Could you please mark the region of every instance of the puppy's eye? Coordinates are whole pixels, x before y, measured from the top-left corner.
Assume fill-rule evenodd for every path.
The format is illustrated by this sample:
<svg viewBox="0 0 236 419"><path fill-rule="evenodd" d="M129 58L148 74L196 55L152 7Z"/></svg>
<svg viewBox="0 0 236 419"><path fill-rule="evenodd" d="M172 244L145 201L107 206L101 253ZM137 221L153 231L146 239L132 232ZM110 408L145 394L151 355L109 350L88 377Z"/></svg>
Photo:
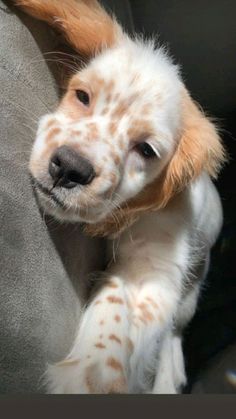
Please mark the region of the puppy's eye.
<svg viewBox="0 0 236 419"><path fill-rule="evenodd" d="M152 146L145 142L141 143L140 143L135 146L136 151L145 158L147 159L157 157L157 155L155 151L152 147Z"/></svg>
<svg viewBox="0 0 236 419"><path fill-rule="evenodd" d="M76 95L78 100L86 106L88 106L90 102L90 98L88 93L86 91L82 90L76 90Z"/></svg>

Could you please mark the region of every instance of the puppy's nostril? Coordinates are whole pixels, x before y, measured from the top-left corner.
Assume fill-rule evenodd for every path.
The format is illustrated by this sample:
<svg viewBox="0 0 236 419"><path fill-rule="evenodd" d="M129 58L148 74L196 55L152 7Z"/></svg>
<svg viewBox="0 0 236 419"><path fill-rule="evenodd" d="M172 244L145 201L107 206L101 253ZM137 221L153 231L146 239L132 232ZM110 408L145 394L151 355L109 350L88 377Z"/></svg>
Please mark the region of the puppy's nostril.
<svg viewBox="0 0 236 419"><path fill-rule="evenodd" d="M71 171L70 173L69 171L67 178L68 176L68 178L71 182L80 183L81 178L81 174L75 171Z"/></svg>
<svg viewBox="0 0 236 419"><path fill-rule="evenodd" d="M55 165L59 167L61 166L61 162L59 158L55 155L53 155L51 159L51 162Z"/></svg>
<svg viewBox="0 0 236 419"><path fill-rule="evenodd" d="M81 156L74 150L67 146L63 146L58 148L51 158L49 165L49 172L54 182L54 186L59 186L67 188L72 188L78 185L86 185L92 182L96 174L91 164L88 160Z"/></svg>
<svg viewBox="0 0 236 419"><path fill-rule="evenodd" d="M58 178L59 179L61 173L61 169L60 164L58 164L55 162L51 160L49 166L49 172L52 178L55 180Z"/></svg>

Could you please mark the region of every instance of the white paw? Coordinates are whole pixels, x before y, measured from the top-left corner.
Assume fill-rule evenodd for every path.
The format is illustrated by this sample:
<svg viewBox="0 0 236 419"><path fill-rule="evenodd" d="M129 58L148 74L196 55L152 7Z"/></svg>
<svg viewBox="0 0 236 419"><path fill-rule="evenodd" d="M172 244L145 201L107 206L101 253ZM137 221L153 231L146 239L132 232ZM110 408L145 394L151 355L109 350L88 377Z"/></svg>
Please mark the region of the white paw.
<svg viewBox="0 0 236 419"><path fill-rule="evenodd" d="M120 393L127 393L127 381L124 374L124 370L122 364L116 359L108 356L104 362L100 360L97 362L93 359L87 358L83 360L77 359L71 359L69 358L59 363L49 367L46 374L48 386L48 393L55 394L97 394Z"/></svg>

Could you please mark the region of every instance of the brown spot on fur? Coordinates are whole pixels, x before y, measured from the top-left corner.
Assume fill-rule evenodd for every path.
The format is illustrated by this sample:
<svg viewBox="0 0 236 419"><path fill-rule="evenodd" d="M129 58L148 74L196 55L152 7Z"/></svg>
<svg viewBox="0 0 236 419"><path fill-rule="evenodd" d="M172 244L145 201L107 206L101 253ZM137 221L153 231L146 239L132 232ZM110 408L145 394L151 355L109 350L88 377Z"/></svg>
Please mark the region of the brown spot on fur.
<svg viewBox="0 0 236 419"><path fill-rule="evenodd" d="M131 95L131 96L124 100L117 101L117 105L113 112L112 113L112 117L119 120L120 119L125 115L127 114L130 107L134 102L134 101L138 99L138 95L136 94Z"/></svg>
<svg viewBox="0 0 236 419"><path fill-rule="evenodd" d="M131 339L130 338L126 338L127 346L130 353L132 353L134 349L134 345Z"/></svg>
<svg viewBox="0 0 236 419"><path fill-rule="evenodd" d="M71 134L77 136L81 136L81 131L79 130L73 130L72 129Z"/></svg>
<svg viewBox="0 0 236 419"><path fill-rule="evenodd" d="M145 105L144 105L142 109L141 114L145 116L149 115L152 109L151 105L147 104Z"/></svg>
<svg viewBox="0 0 236 419"><path fill-rule="evenodd" d="M59 134L61 133L61 129L57 127L53 128L48 132L48 133L45 139L46 142L50 142L53 138L54 137Z"/></svg>
<svg viewBox="0 0 236 419"><path fill-rule="evenodd" d="M109 80L109 81L105 83L104 90L107 94L106 97L106 101L108 101L108 103L111 99L113 90L114 90L115 85L115 81L113 79Z"/></svg>
<svg viewBox="0 0 236 419"><path fill-rule="evenodd" d="M93 87L96 91L98 94L101 89L104 89L105 83L105 79L100 77L96 76L94 72L93 77Z"/></svg>
<svg viewBox="0 0 236 419"><path fill-rule="evenodd" d="M121 320L121 317L119 315L115 315L114 318L114 319L118 324Z"/></svg>
<svg viewBox="0 0 236 419"><path fill-rule="evenodd" d="M105 345L100 342L99 342L95 344L95 347L100 349L104 349L107 347Z"/></svg>
<svg viewBox="0 0 236 419"><path fill-rule="evenodd" d="M110 123L109 126L109 132L111 136L114 136L115 132L116 134L117 129L117 125L114 121Z"/></svg>
<svg viewBox="0 0 236 419"><path fill-rule="evenodd" d="M128 105L126 101L120 101L117 105L115 109L113 110L112 114L112 118L115 119L120 119L127 113Z"/></svg>
<svg viewBox="0 0 236 419"><path fill-rule="evenodd" d="M46 129L49 129L50 128L57 123L56 119L51 119L47 122L46 127Z"/></svg>
<svg viewBox="0 0 236 419"><path fill-rule="evenodd" d="M116 184L117 180L117 175L115 173L111 173L110 175L110 179L113 185Z"/></svg>
<svg viewBox="0 0 236 419"><path fill-rule="evenodd" d="M121 363L116 359L112 357L109 357L106 364L113 369L117 371L123 372L123 368Z"/></svg>
<svg viewBox="0 0 236 419"><path fill-rule="evenodd" d="M131 125L127 132L127 134L130 140L135 141L139 140L140 138L143 139L147 138L151 136L153 132L153 127L150 121L148 120L134 120Z"/></svg>
<svg viewBox="0 0 236 419"><path fill-rule="evenodd" d="M102 110L101 115L103 116L107 115L109 112L109 107L107 106Z"/></svg>
<svg viewBox="0 0 236 419"><path fill-rule="evenodd" d="M146 299L153 307L154 308L158 308L158 306L155 302L151 297L146 297Z"/></svg>
<svg viewBox="0 0 236 419"><path fill-rule="evenodd" d="M104 323L104 320L101 320L99 324L102 325L104 325L105 321Z"/></svg>
<svg viewBox="0 0 236 419"><path fill-rule="evenodd" d="M94 394L101 394L120 393L124 393L128 392L127 383L123 374L119 374L122 375L116 379L113 379L112 381L102 384L99 379L99 370L98 365L91 365L86 369L85 374L85 380L89 393Z"/></svg>
<svg viewBox="0 0 236 419"><path fill-rule="evenodd" d="M118 393L119 394L126 393L128 392L128 388L127 383L124 377L120 377L122 378L117 378L117 379L112 381L112 382L107 388L107 393L110 394Z"/></svg>
<svg viewBox="0 0 236 419"><path fill-rule="evenodd" d="M90 366L86 368L85 375L85 380L89 393L96 393L98 389L97 388L96 384L93 379L94 375L94 365L90 365Z"/></svg>
<svg viewBox="0 0 236 419"><path fill-rule="evenodd" d="M139 320L146 325L147 324L147 320L142 316L138 316Z"/></svg>
<svg viewBox="0 0 236 419"><path fill-rule="evenodd" d="M115 102L119 102L118 101L120 98L120 94L118 93L116 93L113 98L114 103Z"/></svg>
<svg viewBox="0 0 236 419"><path fill-rule="evenodd" d="M101 304L101 300L96 300L98 301L95 301L94 305L98 305Z"/></svg>
<svg viewBox="0 0 236 419"><path fill-rule="evenodd" d="M122 343L120 339L121 338L118 338L115 334L111 334L109 337L109 339L116 342L121 345Z"/></svg>
<svg viewBox="0 0 236 419"><path fill-rule="evenodd" d="M116 283L112 282L108 282L106 285L107 287L115 289L116 288L118 288L118 285Z"/></svg>
<svg viewBox="0 0 236 419"><path fill-rule="evenodd" d="M112 94L110 93L108 93L105 99L106 102L110 103L112 98Z"/></svg>
<svg viewBox="0 0 236 419"><path fill-rule="evenodd" d="M142 312L142 319L147 320L145 321L150 321L154 320L154 316L153 316L148 309L147 304L143 303L139 304L138 306Z"/></svg>
<svg viewBox="0 0 236 419"><path fill-rule="evenodd" d="M121 163L121 160L118 154L112 151L111 153L111 157L114 161L115 164L118 165Z"/></svg>
<svg viewBox="0 0 236 419"><path fill-rule="evenodd" d="M147 304L145 303L141 303L139 304L138 305L138 306L142 311L147 309Z"/></svg>
<svg viewBox="0 0 236 419"><path fill-rule="evenodd" d="M91 141L98 138L99 134L99 131L97 125L95 123L91 123L87 126L89 130L89 140Z"/></svg>
<svg viewBox="0 0 236 419"><path fill-rule="evenodd" d="M118 297L111 295L112 296L108 296L107 299L110 303L117 304L124 304L124 301L119 297Z"/></svg>
<svg viewBox="0 0 236 419"><path fill-rule="evenodd" d="M121 135L118 137L118 143L119 149L123 150L127 148L126 140L125 136Z"/></svg>

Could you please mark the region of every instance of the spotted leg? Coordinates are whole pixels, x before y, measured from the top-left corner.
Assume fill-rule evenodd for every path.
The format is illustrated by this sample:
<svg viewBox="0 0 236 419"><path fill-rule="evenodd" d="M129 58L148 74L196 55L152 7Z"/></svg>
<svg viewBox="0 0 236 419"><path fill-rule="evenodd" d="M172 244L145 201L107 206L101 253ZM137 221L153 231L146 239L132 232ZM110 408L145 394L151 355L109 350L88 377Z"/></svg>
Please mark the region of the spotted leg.
<svg viewBox="0 0 236 419"><path fill-rule="evenodd" d="M136 392L173 393L177 393L174 381L172 341L172 335L173 319L177 310L178 302L181 297L181 274L178 268L173 265L173 276L158 273L156 277L145 282L140 289L133 311L130 337L134 345L134 351L130 358L131 372L129 382L129 387L131 392ZM157 376L155 380L153 385L153 377Z"/></svg>
<svg viewBox="0 0 236 419"><path fill-rule="evenodd" d="M68 357L63 361L49 368L47 374L49 386L49 392L54 393L87 394L85 393L123 393L127 392L128 360L131 348L131 343L129 339L129 315L126 297L125 288L121 280L117 277L113 277L103 285L92 301L85 310L80 323L78 332L72 349Z"/></svg>

